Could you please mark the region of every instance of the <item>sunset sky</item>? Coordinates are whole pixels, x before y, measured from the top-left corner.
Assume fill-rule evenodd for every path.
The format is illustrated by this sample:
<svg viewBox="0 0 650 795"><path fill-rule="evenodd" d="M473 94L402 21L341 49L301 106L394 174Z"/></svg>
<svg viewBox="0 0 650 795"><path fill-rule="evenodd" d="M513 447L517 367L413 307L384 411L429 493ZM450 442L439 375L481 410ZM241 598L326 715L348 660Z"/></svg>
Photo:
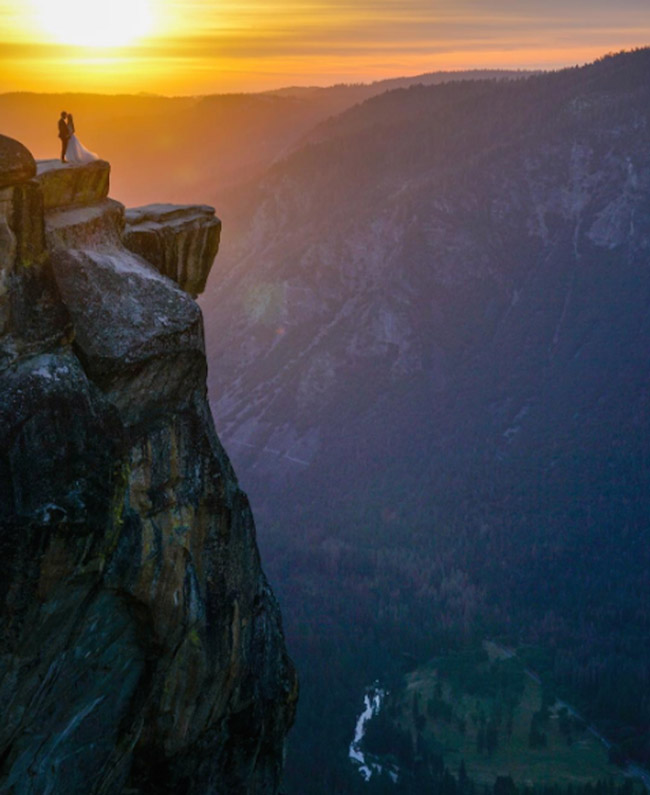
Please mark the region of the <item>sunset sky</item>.
<svg viewBox="0 0 650 795"><path fill-rule="evenodd" d="M586 62L607 52L650 44L650 0L441 0L171 0L0 0L0 92L23 90L36 91L151 92L170 95L262 90L290 85L327 85L339 82L359 82L439 70L489 67L552 68Z"/></svg>

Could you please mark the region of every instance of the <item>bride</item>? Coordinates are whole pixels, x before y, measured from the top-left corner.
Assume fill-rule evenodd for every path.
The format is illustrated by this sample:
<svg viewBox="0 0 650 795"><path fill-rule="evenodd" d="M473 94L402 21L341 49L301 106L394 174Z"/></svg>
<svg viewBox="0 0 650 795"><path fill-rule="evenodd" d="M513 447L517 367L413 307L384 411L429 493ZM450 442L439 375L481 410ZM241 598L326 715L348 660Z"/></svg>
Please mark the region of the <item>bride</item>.
<svg viewBox="0 0 650 795"><path fill-rule="evenodd" d="M72 114L67 113L67 126L70 133L66 153L66 158L70 163L77 164L85 164L100 159L97 155L91 152L84 147L76 136L75 131L74 120Z"/></svg>

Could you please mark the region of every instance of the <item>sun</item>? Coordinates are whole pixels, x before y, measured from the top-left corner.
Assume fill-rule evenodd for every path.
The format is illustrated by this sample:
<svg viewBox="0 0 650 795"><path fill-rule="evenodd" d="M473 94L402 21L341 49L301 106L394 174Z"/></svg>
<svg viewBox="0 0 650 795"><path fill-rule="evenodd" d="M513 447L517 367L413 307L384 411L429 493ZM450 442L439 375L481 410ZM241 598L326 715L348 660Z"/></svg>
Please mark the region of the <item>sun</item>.
<svg viewBox="0 0 650 795"><path fill-rule="evenodd" d="M152 20L149 0L33 0L41 25L46 32L59 43L87 47L113 47L127 45L144 36L151 30Z"/></svg>

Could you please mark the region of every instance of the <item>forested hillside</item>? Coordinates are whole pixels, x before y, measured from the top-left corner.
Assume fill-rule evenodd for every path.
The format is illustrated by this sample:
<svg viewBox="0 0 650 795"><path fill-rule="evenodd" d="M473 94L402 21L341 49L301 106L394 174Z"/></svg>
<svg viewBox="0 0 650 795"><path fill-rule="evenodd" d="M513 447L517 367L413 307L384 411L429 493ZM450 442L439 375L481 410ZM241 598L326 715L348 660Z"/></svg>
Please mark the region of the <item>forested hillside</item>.
<svg viewBox="0 0 650 795"><path fill-rule="evenodd" d="M649 515L650 281L650 50L601 59L593 65L513 82L475 81L389 91L317 127L265 176L229 195L227 241L203 302L211 359L210 384L213 413L259 519L261 546L283 607L288 638L303 678L302 708L292 742L288 786L296 793L310 766L327 767L330 779L308 791L346 791L347 746L362 687L437 653L492 634L532 649L538 668L558 692L572 698L628 755L647 760L650 717L650 621L645 598L650 577Z"/></svg>

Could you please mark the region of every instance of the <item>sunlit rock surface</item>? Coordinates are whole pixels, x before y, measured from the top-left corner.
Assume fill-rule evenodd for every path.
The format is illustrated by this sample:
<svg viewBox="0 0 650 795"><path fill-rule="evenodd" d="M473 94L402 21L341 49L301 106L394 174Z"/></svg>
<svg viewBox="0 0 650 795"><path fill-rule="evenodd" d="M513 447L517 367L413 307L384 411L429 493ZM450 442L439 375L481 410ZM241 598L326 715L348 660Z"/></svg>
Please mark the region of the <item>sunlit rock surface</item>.
<svg viewBox="0 0 650 795"><path fill-rule="evenodd" d="M26 147L19 142L0 134L0 188L28 180L36 174L36 165L33 157Z"/></svg>
<svg viewBox="0 0 650 795"><path fill-rule="evenodd" d="M108 194L109 187L110 165L106 161L98 160L86 165L63 164L57 159L53 160L39 161L37 171L37 180L41 187L45 209L47 210L59 207L90 204L105 199Z"/></svg>
<svg viewBox="0 0 650 795"><path fill-rule="evenodd" d="M215 432L206 400L202 316L187 293L121 244L123 207L107 199L108 164L82 168L40 169L37 183L26 168L0 195L0 271L5 288L0 300L0 581L3 626L0 642L0 791L18 795L114 793L275 793L280 782L284 738L292 723L297 695L296 677L284 645L279 610L260 567L252 514Z"/></svg>
<svg viewBox="0 0 650 795"><path fill-rule="evenodd" d="M221 231L221 221L214 216L214 209L207 206L180 206L165 204L154 204L127 210L124 242L127 247L147 260L163 274L171 278L194 297L203 291L210 269L218 250Z"/></svg>

